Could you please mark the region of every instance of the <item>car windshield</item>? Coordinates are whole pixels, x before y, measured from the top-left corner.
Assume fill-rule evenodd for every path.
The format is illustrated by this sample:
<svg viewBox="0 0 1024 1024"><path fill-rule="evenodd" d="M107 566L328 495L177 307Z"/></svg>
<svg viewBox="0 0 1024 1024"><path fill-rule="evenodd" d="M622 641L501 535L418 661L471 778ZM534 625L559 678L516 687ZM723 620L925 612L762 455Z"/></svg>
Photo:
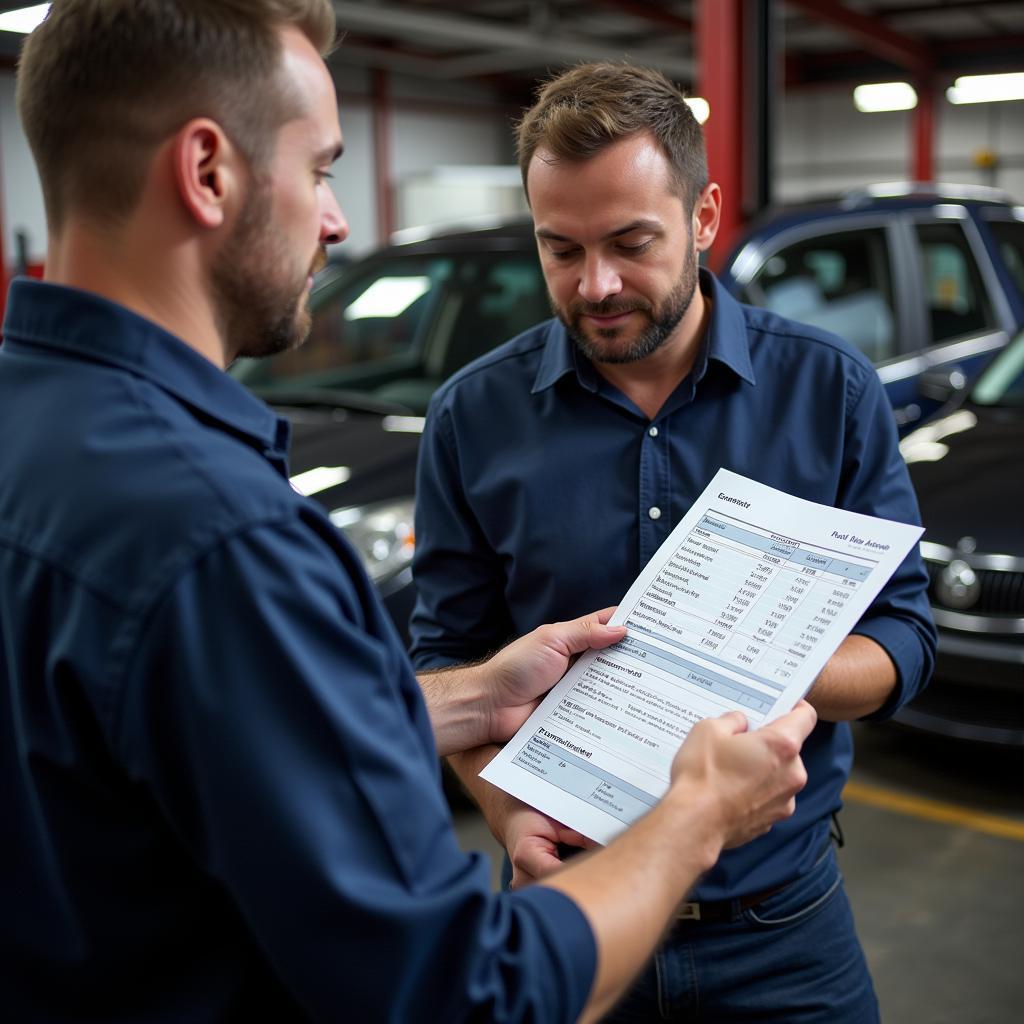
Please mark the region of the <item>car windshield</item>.
<svg viewBox="0 0 1024 1024"><path fill-rule="evenodd" d="M1017 336L989 365L976 382L970 394L971 401L976 405L1006 407L1024 409L1024 333Z"/></svg>
<svg viewBox="0 0 1024 1024"><path fill-rule="evenodd" d="M231 373L266 400L282 403L316 402L318 393L330 392L332 404L344 404L345 393L396 404L415 412L423 411L434 389L461 366L530 326L551 315L536 255L529 250L376 256L320 276L310 298L313 326L308 341L299 348L268 359L236 361Z"/></svg>

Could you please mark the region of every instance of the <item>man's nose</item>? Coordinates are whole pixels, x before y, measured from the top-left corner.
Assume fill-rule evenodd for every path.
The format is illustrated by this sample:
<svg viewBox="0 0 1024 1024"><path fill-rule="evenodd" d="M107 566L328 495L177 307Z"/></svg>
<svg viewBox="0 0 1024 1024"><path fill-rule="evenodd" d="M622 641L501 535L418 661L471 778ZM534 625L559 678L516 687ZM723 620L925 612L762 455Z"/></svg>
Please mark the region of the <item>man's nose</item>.
<svg viewBox="0 0 1024 1024"><path fill-rule="evenodd" d="M320 241L322 245L336 244L345 240L349 234L349 226L337 200L332 191L328 187L322 190L325 197L322 204L321 219Z"/></svg>
<svg viewBox="0 0 1024 1024"><path fill-rule="evenodd" d="M622 289L622 282L615 268L609 260L596 255L586 259L578 286L579 295L586 301L592 303L597 303L611 296L618 294Z"/></svg>

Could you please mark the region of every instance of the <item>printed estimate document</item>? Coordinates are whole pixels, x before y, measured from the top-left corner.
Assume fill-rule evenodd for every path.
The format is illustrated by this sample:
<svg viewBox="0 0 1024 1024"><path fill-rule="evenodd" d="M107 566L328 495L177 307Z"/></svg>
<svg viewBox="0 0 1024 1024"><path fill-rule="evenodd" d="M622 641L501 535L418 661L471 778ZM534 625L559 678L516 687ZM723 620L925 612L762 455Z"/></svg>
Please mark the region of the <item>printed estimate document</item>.
<svg viewBox="0 0 1024 1024"><path fill-rule="evenodd" d="M667 790L671 760L694 722L739 708L753 729L787 712L809 690L819 672L923 533L921 528L844 511L800 499L721 469L624 596L611 622L628 626L627 637L611 648L582 655L503 750L481 773L481 777L598 842L605 843L654 806Z"/></svg>

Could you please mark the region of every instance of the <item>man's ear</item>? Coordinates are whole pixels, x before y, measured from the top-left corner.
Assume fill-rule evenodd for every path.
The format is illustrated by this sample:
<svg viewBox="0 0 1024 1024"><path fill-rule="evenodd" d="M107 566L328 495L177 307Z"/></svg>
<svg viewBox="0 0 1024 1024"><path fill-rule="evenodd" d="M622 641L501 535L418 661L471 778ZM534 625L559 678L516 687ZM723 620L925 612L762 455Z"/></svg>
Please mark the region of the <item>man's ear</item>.
<svg viewBox="0 0 1024 1024"><path fill-rule="evenodd" d="M213 119L197 118L185 124L175 135L172 146L172 157L175 180L182 203L190 216L202 227L216 229L223 224L227 210L241 185L239 178L240 156L220 126Z"/></svg>
<svg viewBox="0 0 1024 1024"><path fill-rule="evenodd" d="M703 189L694 207L693 218L694 245L698 252L703 252L710 248L717 234L720 222L721 208L721 192L719 186L712 181Z"/></svg>

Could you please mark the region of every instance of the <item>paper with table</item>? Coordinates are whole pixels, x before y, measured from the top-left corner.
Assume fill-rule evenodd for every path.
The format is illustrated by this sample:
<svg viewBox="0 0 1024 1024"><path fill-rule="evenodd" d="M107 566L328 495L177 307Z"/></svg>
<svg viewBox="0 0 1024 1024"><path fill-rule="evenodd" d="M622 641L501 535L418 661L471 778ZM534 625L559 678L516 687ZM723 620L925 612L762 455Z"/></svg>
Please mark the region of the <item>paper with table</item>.
<svg viewBox="0 0 1024 1024"><path fill-rule="evenodd" d="M823 506L784 493L721 469L624 596L612 621L628 626L627 637L610 649L583 654L503 750L482 772L481 777L603 844L656 804L668 787L671 760L691 726L702 718L740 708L754 728L788 712L812 686L817 675L922 534L921 528Z"/></svg>

